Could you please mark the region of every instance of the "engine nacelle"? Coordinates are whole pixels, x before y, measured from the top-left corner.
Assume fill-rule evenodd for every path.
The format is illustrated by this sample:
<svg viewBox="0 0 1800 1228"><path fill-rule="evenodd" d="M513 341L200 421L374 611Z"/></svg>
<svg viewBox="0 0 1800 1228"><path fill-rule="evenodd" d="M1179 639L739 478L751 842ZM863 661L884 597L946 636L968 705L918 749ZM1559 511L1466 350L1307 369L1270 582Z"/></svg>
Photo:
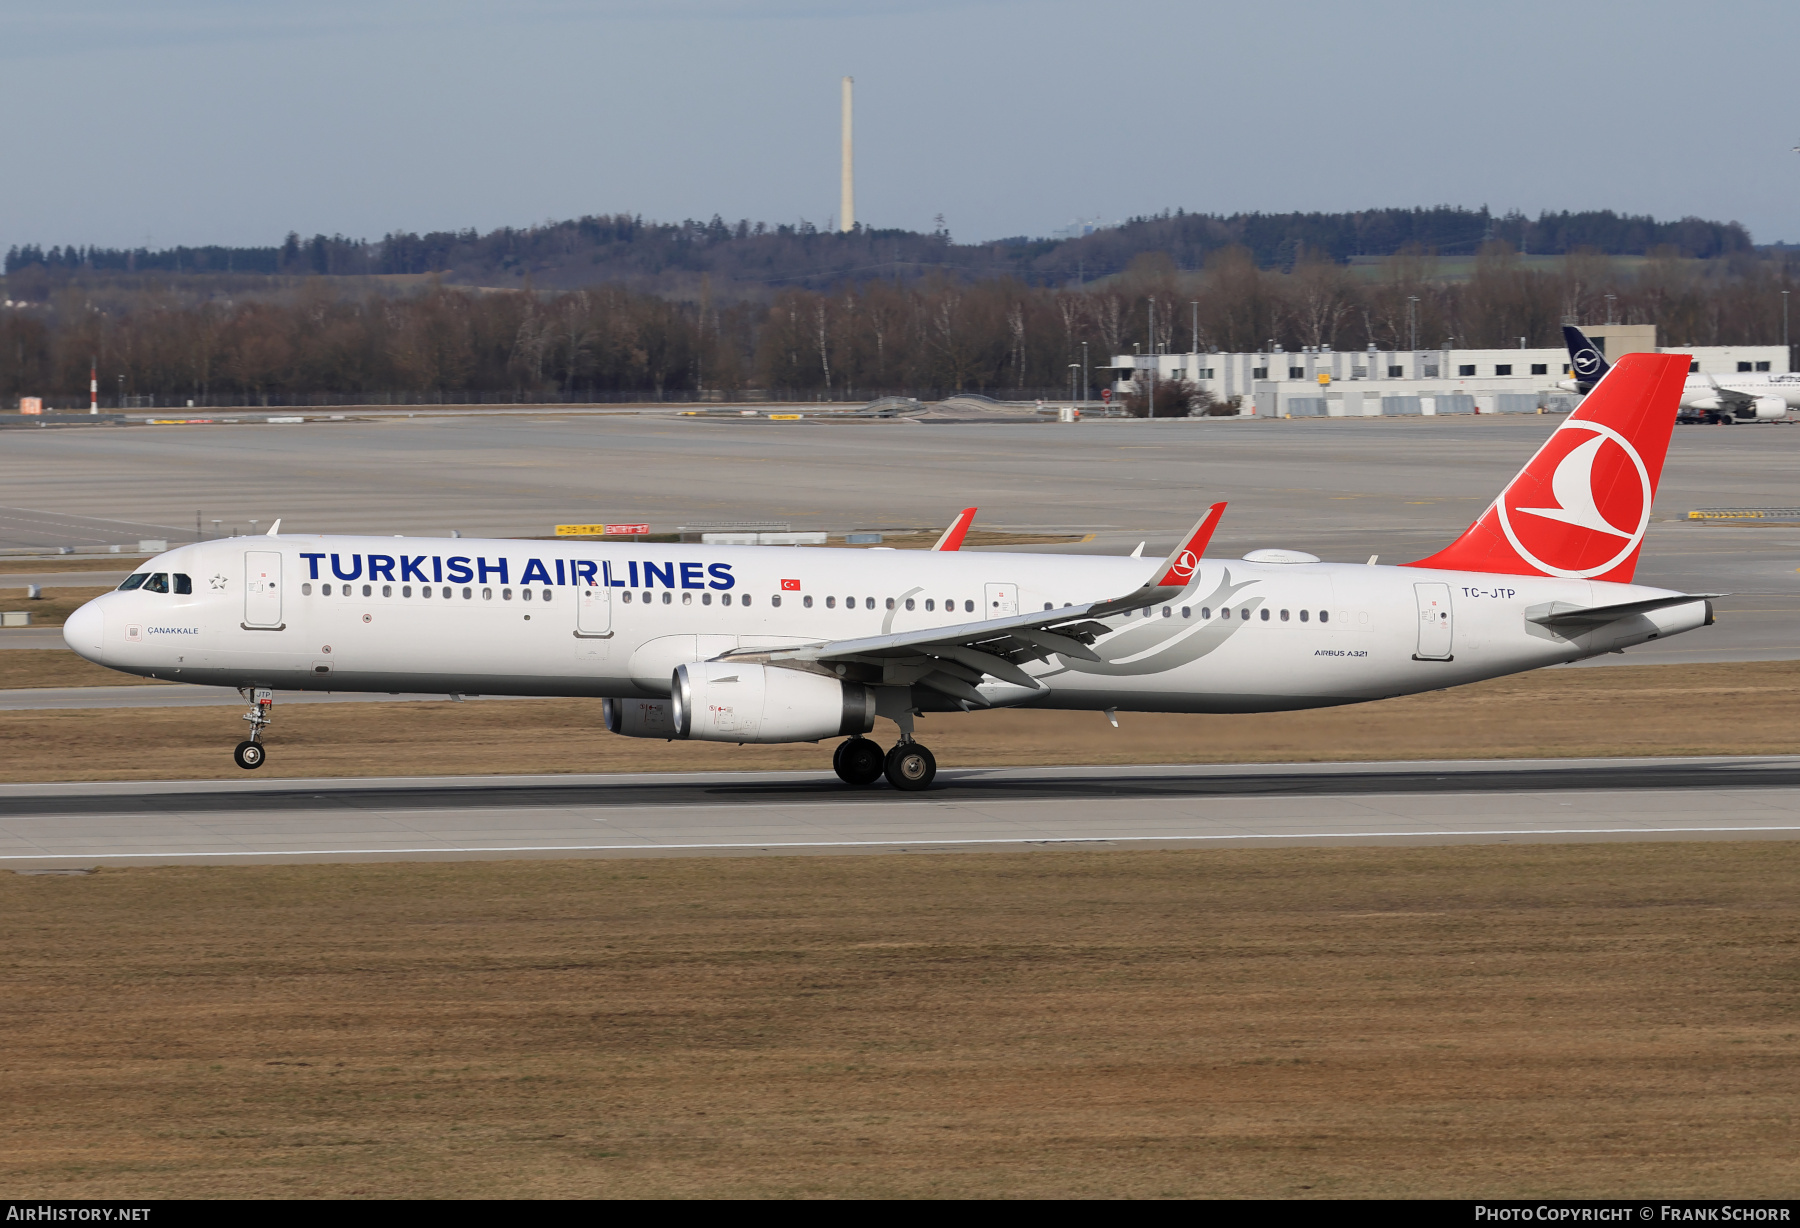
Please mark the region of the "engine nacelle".
<svg viewBox="0 0 1800 1228"><path fill-rule="evenodd" d="M671 701L664 699L622 699L609 697L603 700L603 720L606 728L612 733L629 737L671 739L676 737Z"/></svg>
<svg viewBox="0 0 1800 1228"><path fill-rule="evenodd" d="M677 666L671 682L674 737L740 743L774 743L806 741L871 732L874 726L875 694L870 687L828 676L799 670L724 661L706 661Z"/></svg>
<svg viewBox="0 0 1800 1228"><path fill-rule="evenodd" d="M1778 396L1766 396L1755 399L1753 417L1759 420L1783 419L1787 416L1788 408L1785 398Z"/></svg>

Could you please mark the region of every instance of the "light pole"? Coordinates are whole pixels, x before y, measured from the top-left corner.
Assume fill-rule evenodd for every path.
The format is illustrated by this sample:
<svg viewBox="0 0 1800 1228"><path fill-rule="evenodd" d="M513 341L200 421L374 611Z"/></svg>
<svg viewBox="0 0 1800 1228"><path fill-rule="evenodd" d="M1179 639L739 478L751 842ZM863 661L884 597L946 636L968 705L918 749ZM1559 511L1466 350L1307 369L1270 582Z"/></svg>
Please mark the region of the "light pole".
<svg viewBox="0 0 1800 1228"><path fill-rule="evenodd" d="M1783 290L1781 294L1783 302L1783 347L1789 347L1789 291ZM1791 363L1791 353L1789 357Z"/></svg>
<svg viewBox="0 0 1800 1228"><path fill-rule="evenodd" d="M1077 375L1081 368L1081 364L1077 363L1072 363L1068 365L1070 373L1071 389L1071 400L1072 404L1076 400L1075 393L1075 386Z"/></svg>
<svg viewBox="0 0 1800 1228"><path fill-rule="evenodd" d="M1417 352L1417 329L1416 306L1420 300L1416 297L1408 296L1408 318L1410 347L1412 351Z"/></svg>
<svg viewBox="0 0 1800 1228"><path fill-rule="evenodd" d="M1090 399L1091 388L1089 376L1088 353L1088 342L1082 341L1083 352L1082 369L1082 399L1084 403Z"/></svg>
<svg viewBox="0 0 1800 1228"><path fill-rule="evenodd" d="M1192 316L1191 326L1192 328L1192 351L1197 357L1198 351L1197 308L1197 301L1191 301L1190 305Z"/></svg>
<svg viewBox="0 0 1800 1228"><path fill-rule="evenodd" d="M1611 326L1614 322L1614 307L1615 297L1612 293L1604 296L1607 306L1607 318L1606 323Z"/></svg>

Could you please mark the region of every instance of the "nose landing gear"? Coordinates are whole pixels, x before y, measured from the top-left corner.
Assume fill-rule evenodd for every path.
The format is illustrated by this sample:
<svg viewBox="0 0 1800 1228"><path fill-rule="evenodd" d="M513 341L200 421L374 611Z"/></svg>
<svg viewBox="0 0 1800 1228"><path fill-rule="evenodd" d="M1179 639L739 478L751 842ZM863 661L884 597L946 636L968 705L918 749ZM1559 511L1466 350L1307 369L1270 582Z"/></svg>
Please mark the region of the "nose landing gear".
<svg viewBox="0 0 1800 1228"><path fill-rule="evenodd" d="M261 766L266 758L266 749L260 741L263 730L272 722L273 691L268 688L254 688L250 691L251 707L241 718L251 724L250 736L235 747L233 754L234 760L239 767L246 770L253 770Z"/></svg>

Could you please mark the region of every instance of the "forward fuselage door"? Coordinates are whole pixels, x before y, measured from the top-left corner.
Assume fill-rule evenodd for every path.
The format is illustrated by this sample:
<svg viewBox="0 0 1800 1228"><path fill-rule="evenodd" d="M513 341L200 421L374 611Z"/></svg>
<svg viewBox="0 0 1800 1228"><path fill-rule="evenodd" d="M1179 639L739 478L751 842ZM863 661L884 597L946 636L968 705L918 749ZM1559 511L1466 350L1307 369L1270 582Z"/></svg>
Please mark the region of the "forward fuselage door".
<svg viewBox="0 0 1800 1228"><path fill-rule="evenodd" d="M990 583L985 586L985 618L998 618L1017 614L1019 610L1019 593L1016 584Z"/></svg>
<svg viewBox="0 0 1800 1228"><path fill-rule="evenodd" d="M580 586L577 591L577 610L576 635L585 638L601 638L611 636L611 612L610 589L602 584L588 583Z"/></svg>
<svg viewBox="0 0 1800 1228"><path fill-rule="evenodd" d="M279 629L282 625L282 554L276 551L247 551L245 555L245 602L243 623L246 628Z"/></svg>
<svg viewBox="0 0 1800 1228"><path fill-rule="evenodd" d="M1452 660L1453 620L1450 586L1444 583L1415 583L1415 590L1418 619L1418 636L1415 660Z"/></svg>

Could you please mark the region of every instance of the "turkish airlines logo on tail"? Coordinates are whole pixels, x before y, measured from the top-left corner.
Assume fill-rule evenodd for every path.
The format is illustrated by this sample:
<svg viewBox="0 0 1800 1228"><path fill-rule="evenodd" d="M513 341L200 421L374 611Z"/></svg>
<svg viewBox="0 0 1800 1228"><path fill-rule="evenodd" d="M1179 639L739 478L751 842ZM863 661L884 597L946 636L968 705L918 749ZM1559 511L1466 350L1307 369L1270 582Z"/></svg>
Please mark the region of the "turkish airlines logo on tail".
<svg viewBox="0 0 1800 1228"><path fill-rule="evenodd" d="M1649 521L1654 492L1645 463L1635 447L1615 429L1592 421L1571 420L1557 431L1496 504L1500 522L1508 541L1522 558L1546 574L1568 578L1586 578L1605 574L1626 560L1640 545Z"/></svg>
<svg viewBox="0 0 1800 1228"><path fill-rule="evenodd" d="M1171 567L1170 574L1184 580L1190 578L1198 565L1198 557L1190 550L1184 550L1179 556Z"/></svg>

